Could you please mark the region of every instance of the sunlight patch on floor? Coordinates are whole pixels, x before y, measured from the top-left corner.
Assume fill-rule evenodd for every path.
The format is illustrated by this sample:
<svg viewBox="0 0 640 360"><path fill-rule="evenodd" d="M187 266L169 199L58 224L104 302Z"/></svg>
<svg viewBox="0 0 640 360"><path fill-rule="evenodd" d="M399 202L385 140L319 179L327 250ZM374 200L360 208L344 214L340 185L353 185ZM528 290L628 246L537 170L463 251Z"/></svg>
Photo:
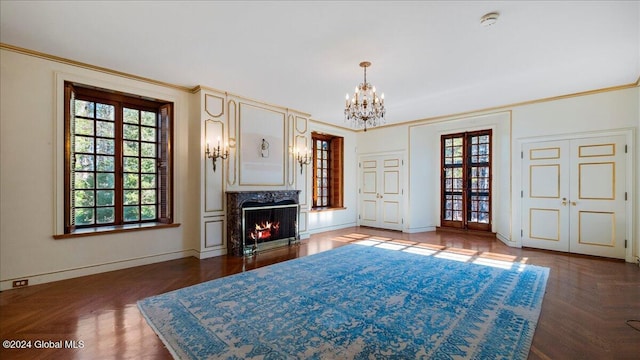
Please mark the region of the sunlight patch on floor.
<svg viewBox="0 0 640 360"><path fill-rule="evenodd" d="M443 259L452 260L463 262L467 262L471 260L471 256L467 255L464 255L452 252L444 251L442 251L438 253L433 256L439 258Z"/></svg>
<svg viewBox="0 0 640 360"><path fill-rule="evenodd" d="M354 243L354 244L366 246L375 246L381 244L381 242L380 241L368 240L360 240L355 242Z"/></svg>
<svg viewBox="0 0 640 360"><path fill-rule="evenodd" d="M371 236L369 235L356 233L352 233L352 234L343 235L344 237L356 239L363 239L368 238Z"/></svg>
<svg viewBox="0 0 640 360"><path fill-rule="evenodd" d="M376 246L377 247L386 249L391 250L401 250L407 248L407 245L394 243L392 242L388 242L386 243L382 243Z"/></svg>
<svg viewBox="0 0 640 360"><path fill-rule="evenodd" d="M446 246L433 244L421 243L404 240L400 240L383 237L369 236L365 238L360 234L352 234L348 242L359 245L382 248L388 250L401 251L426 256L431 256L443 259L471 263L478 265L487 266L509 270L514 269L519 271L523 271L529 258L518 258L517 256L487 252L482 252L470 249L454 248L447 248ZM355 241L356 236L361 239ZM342 241L342 239L335 239Z"/></svg>
<svg viewBox="0 0 640 360"><path fill-rule="evenodd" d="M435 250L417 247L409 247L405 249L402 251L406 252L420 255L429 256L433 255L439 251L440 250Z"/></svg>

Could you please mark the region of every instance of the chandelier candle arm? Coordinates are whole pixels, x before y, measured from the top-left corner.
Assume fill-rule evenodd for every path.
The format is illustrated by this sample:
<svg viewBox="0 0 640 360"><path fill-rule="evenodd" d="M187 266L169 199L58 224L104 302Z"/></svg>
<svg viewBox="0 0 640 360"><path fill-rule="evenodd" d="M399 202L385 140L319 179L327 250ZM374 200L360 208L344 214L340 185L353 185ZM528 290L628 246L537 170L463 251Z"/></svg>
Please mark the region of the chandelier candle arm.
<svg viewBox="0 0 640 360"><path fill-rule="evenodd" d="M355 88L353 97L350 102L348 93L345 98L345 108L344 113L346 122L350 122L353 127L363 128L365 132L368 127L374 127L379 125L385 123L385 117L386 111L384 105L384 92L379 98L374 86L367 82L366 75L366 69L372 64L368 61L364 61L359 64L364 69L364 81Z"/></svg>

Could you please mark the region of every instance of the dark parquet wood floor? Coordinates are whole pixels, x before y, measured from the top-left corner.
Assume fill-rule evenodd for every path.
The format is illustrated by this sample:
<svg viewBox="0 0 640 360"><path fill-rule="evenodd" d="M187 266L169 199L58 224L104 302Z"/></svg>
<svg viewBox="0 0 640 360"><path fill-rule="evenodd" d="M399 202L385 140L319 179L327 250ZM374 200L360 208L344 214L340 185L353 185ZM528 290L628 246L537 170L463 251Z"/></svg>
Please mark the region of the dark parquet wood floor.
<svg viewBox="0 0 640 360"><path fill-rule="evenodd" d="M26 349L20 350L0 348L0 359L171 359L169 353L138 311L135 303L140 299L247 270L335 248L363 236L373 236L434 245L444 250L468 256L528 263L551 268L540 317L528 359L640 359L640 333L624 322L629 319L640 319L640 268L636 265L613 260L530 249L517 249L508 247L496 239L460 233L432 232L412 234L358 227L317 234L299 245L272 250L247 259L224 256L202 260L188 258L0 292L0 339L5 340L30 340L33 347L36 341L45 341L40 346L63 340L82 341L82 349Z"/></svg>

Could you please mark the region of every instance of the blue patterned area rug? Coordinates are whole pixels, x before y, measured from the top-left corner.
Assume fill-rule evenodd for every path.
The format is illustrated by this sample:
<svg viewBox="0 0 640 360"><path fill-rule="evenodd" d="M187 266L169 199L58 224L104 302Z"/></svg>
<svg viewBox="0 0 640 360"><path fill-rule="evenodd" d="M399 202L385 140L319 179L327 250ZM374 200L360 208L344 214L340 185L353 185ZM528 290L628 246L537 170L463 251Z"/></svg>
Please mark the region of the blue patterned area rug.
<svg viewBox="0 0 640 360"><path fill-rule="evenodd" d="M175 358L184 359L413 359L426 358L449 359L527 359L539 314L549 272L547 268L517 263L499 267L456 261L439 257L437 253L400 247L390 250L365 241L370 246L350 244L332 250L226 277L141 300L137 303L144 316Z"/></svg>

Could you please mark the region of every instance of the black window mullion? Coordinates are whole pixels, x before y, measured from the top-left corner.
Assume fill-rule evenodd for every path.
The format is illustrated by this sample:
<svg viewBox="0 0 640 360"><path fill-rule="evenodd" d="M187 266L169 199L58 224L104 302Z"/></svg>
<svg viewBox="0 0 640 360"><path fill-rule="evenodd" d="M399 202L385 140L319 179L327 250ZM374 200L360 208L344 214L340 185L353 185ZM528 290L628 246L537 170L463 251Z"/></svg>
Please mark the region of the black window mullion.
<svg viewBox="0 0 640 360"><path fill-rule="evenodd" d="M464 215L463 211L462 200L464 196L464 175L463 171L464 159L464 144L460 133L441 136L442 160L442 175L441 218L443 226L463 227L463 219ZM457 149L461 150L460 154L455 153Z"/></svg>
<svg viewBox="0 0 640 360"><path fill-rule="evenodd" d="M124 108L121 102L118 102L115 111L114 131L115 147L114 171L115 169L115 199L114 203L115 207L115 221L117 225L122 225L124 216L123 212L124 192L123 188L124 176L124 167L123 163L124 159L123 154L123 114Z"/></svg>
<svg viewBox="0 0 640 360"><path fill-rule="evenodd" d="M330 206L332 205L329 200L331 197L331 166L330 168L331 161L330 144L328 140L323 140L323 157L326 162L327 166L325 167L323 161L323 169L326 170L326 176L323 176L323 181L326 181L326 186L323 182L322 189L323 187L323 206Z"/></svg>
<svg viewBox="0 0 640 360"><path fill-rule="evenodd" d="M441 226L446 226L466 228L480 228L488 231L490 227L491 193L490 181L491 177L491 130L482 130L482 131L451 134L441 136L441 166L442 170L441 183ZM456 179L455 174L456 170L461 171L462 181L462 189L455 189ZM456 143L461 143L462 158L456 156ZM462 211L462 218L457 217L456 211ZM480 221L481 215L488 222ZM483 173L482 177L480 173L483 168L487 169ZM461 205L455 199L462 199ZM482 141L486 135L486 142ZM475 168L476 174L472 174ZM480 186L481 182L484 186Z"/></svg>
<svg viewBox="0 0 640 360"><path fill-rule="evenodd" d="M468 189L466 192L468 199L466 202L467 214L465 218L467 222L466 227L471 227L486 230L490 230L490 198L491 186L490 182L491 164L490 158L491 150L491 130L468 133L465 138L468 144L466 147L468 153L465 157L469 163L466 171L468 178ZM486 167L486 176L481 176L480 171ZM482 143L483 136L488 136L487 141ZM480 149L484 148L486 144L487 151L483 153ZM482 221L486 213L486 222ZM474 167L476 171L475 177L473 174ZM480 185L485 184L486 190ZM482 205L486 203L486 210ZM471 186L474 184L475 179L475 186ZM482 159L486 156L486 159Z"/></svg>
<svg viewBox="0 0 640 360"><path fill-rule="evenodd" d="M172 166L171 155L172 107L170 103L149 100L69 83L65 83L65 233L71 233L80 228L91 228L154 221L171 223L172 185L171 172ZM125 221L125 186L138 195L136 201L131 201L131 210L136 209L136 220L130 213L129 221ZM140 115L136 124L130 123L134 127L125 129L124 108L130 108ZM127 165L126 158L137 160L137 168ZM86 164L75 169L76 159ZM89 112L85 105L94 107ZM126 169L132 174L127 177ZM79 187L75 189L76 179ZM135 128L137 136L133 136ZM133 151L134 143L137 150Z"/></svg>
<svg viewBox="0 0 640 360"><path fill-rule="evenodd" d="M332 202L332 176L331 177L332 167L331 136L312 133L313 163L313 208L322 208L335 206Z"/></svg>

